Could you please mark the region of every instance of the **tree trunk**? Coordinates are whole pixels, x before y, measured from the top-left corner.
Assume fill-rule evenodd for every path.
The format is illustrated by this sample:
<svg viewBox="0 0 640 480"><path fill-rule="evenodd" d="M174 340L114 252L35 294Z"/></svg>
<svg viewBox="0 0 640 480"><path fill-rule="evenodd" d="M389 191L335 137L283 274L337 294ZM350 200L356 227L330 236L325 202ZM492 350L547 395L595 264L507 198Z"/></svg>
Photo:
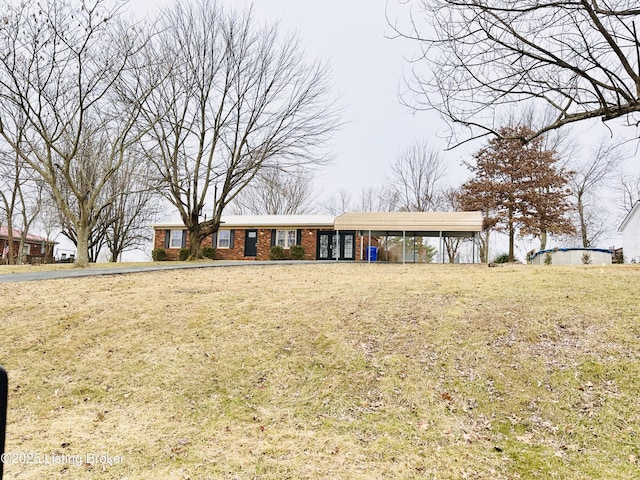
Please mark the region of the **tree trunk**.
<svg viewBox="0 0 640 480"><path fill-rule="evenodd" d="M191 222L185 222L188 233L188 242L186 248L189 248L189 253L188 260L195 260L203 258L202 249L202 242L209 236L218 231L220 224L220 220L219 216L211 220L204 222L199 222L196 215L195 219L191 219Z"/></svg>
<svg viewBox="0 0 640 480"><path fill-rule="evenodd" d="M514 262L515 258L514 251L515 236L514 215L513 209L514 208L510 207L508 213L508 225L509 241L508 262Z"/></svg>
<svg viewBox="0 0 640 480"><path fill-rule="evenodd" d="M113 241L113 242L109 248L110 256L109 261L114 263L118 262L119 257L122 255L123 251L122 252L123 249L119 238L116 236Z"/></svg>
<svg viewBox="0 0 640 480"><path fill-rule="evenodd" d="M587 235L587 228L584 216L584 205L582 200L582 196L578 196L577 209L579 215L580 229L582 241L582 246L585 248L590 247Z"/></svg>
<svg viewBox="0 0 640 480"><path fill-rule="evenodd" d="M484 238L480 234L480 246L479 250L480 260L481 263L489 263L489 250L490 230L486 229L483 233L484 233Z"/></svg>
<svg viewBox="0 0 640 480"><path fill-rule="evenodd" d="M453 264L459 248L460 242L459 238L453 238L447 237L444 241L448 257L449 263Z"/></svg>
<svg viewBox="0 0 640 480"><path fill-rule="evenodd" d="M77 231L76 257L74 262L74 266L82 268L87 267L89 263L88 243L89 235L89 229L87 225L79 225Z"/></svg>
<svg viewBox="0 0 640 480"><path fill-rule="evenodd" d="M514 253L515 233L515 229L512 223L510 223L508 228L509 232L509 243L508 258L509 262L514 262L515 258Z"/></svg>
<svg viewBox="0 0 640 480"><path fill-rule="evenodd" d="M201 228L199 224L196 224L192 229L188 231L189 241L189 253L188 260L195 260L203 258L202 251L202 242L206 237L206 235L203 235Z"/></svg>
<svg viewBox="0 0 640 480"><path fill-rule="evenodd" d="M7 259L7 264L11 265L15 265L14 248L13 223L10 215L7 215L7 222L8 244L8 251L6 259Z"/></svg>
<svg viewBox="0 0 640 480"><path fill-rule="evenodd" d="M109 262L113 263L117 263L121 253L119 253L117 249L110 249L110 255Z"/></svg>
<svg viewBox="0 0 640 480"><path fill-rule="evenodd" d="M540 236L540 250L544 250L546 249L547 241L547 231L543 230L542 229Z"/></svg>
<svg viewBox="0 0 640 480"><path fill-rule="evenodd" d="M25 255L23 254L24 250L25 242L25 232L22 232L19 243L16 264L21 265L28 262Z"/></svg>

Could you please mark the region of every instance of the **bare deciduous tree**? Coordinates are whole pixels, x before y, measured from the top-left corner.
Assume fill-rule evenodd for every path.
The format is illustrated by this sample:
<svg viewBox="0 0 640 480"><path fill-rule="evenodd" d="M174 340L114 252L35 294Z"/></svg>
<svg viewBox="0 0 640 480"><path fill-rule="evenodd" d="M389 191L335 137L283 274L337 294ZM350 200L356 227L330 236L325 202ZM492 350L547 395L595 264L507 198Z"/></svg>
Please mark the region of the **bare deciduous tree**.
<svg viewBox="0 0 640 480"><path fill-rule="evenodd" d="M322 210L328 214L337 216L355 209L352 204L352 194L344 189L339 189L337 193L327 198L322 206Z"/></svg>
<svg viewBox="0 0 640 480"><path fill-rule="evenodd" d="M17 215L24 186L28 179L25 176L24 168L12 148L5 151L0 151L0 198L2 201L0 208L3 214L0 218L0 225L4 224L7 228L7 243L9 247L6 252L2 252L4 259L6 256L7 264L14 264L17 258L14 251L14 225L17 220Z"/></svg>
<svg viewBox="0 0 640 480"><path fill-rule="evenodd" d="M55 201L75 231L77 242L76 266L88 264L88 242L105 185L111 176L118 170L129 147L138 140L137 119L145 94L135 80L135 69L141 67L133 62L143 39L134 27L125 25L120 21L118 8L108 7L106 0L78 1L27 0L6 4L0 36L0 134L25 163L29 165L48 186ZM91 148L100 145L99 157ZM23 122L25 135L19 134Z"/></svg>
<svg viewBox="0 0 640 480"><path fill-rule="evenodd" d="M321 63L308 64L304 61L297 37L280 35L276 26L259 26L250 11L243 14L223 11L218 2L202 0L186 4L178 3L162 17L155 42L151 47L156 70L150 69L153 78L162 77L159 87L147 103L148 121L153 130L146 144L149 156L164 186L161 192L176 208L189 233L190 259L201 257L201 242L219 228L221 215L229 203L265 169L279 167L284 169L323 164L328 158L323 148L338 124L337 111L329 98L329 69Z"/></svg>
<svg viewBox="0 0 640 480"><path fill-rule="evenodd" d="M61 228L59 218L59 210L48 194L47 189L43 187L42 198L42 205L36 220L38 229L44 233L46 253L47 261L52 261L55 253L54 251L55 240L61 233Z"/></svg>
<svg viewBox="0 0 640 480"><path fill-rule="evenodd" d="M461 200L461 188L456 188L450 187L445 189L442 196L443 198L443 208L447 211L463 211ZM449 263L454 263L462 243L465 239L461 237L445 237L443 240Z"/></svg>
<svg viewBox="0 0 640 480"><path fill-rule="evenodd" d="M602 214L602 201L598 199L598 192L605 182L615 174L619 164L622 159L619 144L614 144L603 140L592 149L586 161L573 161L571 167L573 172L569 178L569 185L575 205L577 217L578 231L580 238L583 247L593 247L604 231L605 218Z"/></svg>
<svg viewBox="0 0 640 480"><path fill-rule="evenodd" d="M0 151L0 198L1 202L0 209L4 214L0 219L0 224L5 224L7 228L7 243L10 247L6 257L8 264L21 263L25 259L23 253L29 231L36 220L42 207L42 198L43 188L42 183L37 181L34 171L22 161L21 156L9 145L3 142L3 147ZM24 123L16 120L16 131L19 138L25 135ZM18 250L14 249L14 235L17 224L19 227Z"/></svg>
<svg viewBox="0 0 640 480"><path fill-rule="evenodd" d="M439 207L442 200L443 184L447 171L445 162L438 152L424 143L416 143L402 151L391 166L391 171L389 183L389 190L395 193L399 199L399 208L404 211L421 212L433 211Z"/></svg>
<svg viewBox="0 0 640 480"><path fill-rule="evenodd" d="M408 0L410 24L404 27L397 21L393 25L398 35L416 40L422 48L422 57L429 65L432 72L424 74L418 69L407 83L409 90L403 98L411 107L437 110L453 124L454 134L462 132L466 139L490 133L499 134L494 122L496 115L514 106L523 107L534 104L541 108L550 108L555 113L552 119L537 126L525 140L567 124L594 118L604 121L627 116L630 124L635 124L640 107L640 77L638 47L640 40L635 23L640 14L637 0L620 0L613 2L586 0L541 1L537 0L508 1L464 0Z"/></svg>
<svg viewBox="0 0 640 480"><path fill-rule="evenodd" d="M254 182L250 184L237 195L231 207L233 213L238 214L270 215L283 214L288 215L306 213L311 213L313 209L313 179L312 172L299 168L286 172L279 168L262 169Z"/></svg>
<svg viewBox="0 0 640 480"><path fill-rule="evenodd" d="M620 207L624 216L632 210L634 206L640 199L640 174L636 175L622 175L619 180L619 185L616 187L620 198Z"/></svg>
<svg viewBox="0 0 640 480"><path fill-rule="evenodd" d="M384 186L380 188L367 187L361 190L359 196L359 201L358 205L353 206L352 210L362 212L391 212L399 210L400 196L397 191L394 190L388 186Z"/></svg>
<svg viewBox="0 0 640 480"><path fill-rule="evenodd" d="M152 230L150 226L160 213L160 204L158 196L153 189L144 183L144 170L147 166L135 156L128 157L122 166L110 179L106 187L108 196L111 200L107 214L108 219L105 234L105 245L109 251L109 261L118 262L123 253L142 246L152 239Z"/></svg>
<svg viewBox="0 0 640 480"><path fill-rule="evenodd" d="M326 213L337 216L347 212L391 212L399 210L400 200L398 192L387 186L379 188L369 187L361 189L355 201L354 194L344 189L340 189L337 193L327 198L321 208Z"/></svg>

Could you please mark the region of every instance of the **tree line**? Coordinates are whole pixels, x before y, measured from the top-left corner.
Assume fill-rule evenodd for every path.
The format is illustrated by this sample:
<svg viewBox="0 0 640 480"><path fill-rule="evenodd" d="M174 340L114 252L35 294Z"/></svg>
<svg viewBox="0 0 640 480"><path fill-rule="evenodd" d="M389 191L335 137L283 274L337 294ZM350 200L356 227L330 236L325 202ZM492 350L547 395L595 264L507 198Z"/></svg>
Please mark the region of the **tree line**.
<svg viewBox="0 0 640 480"><path fill-rule="evenodd" d="M463 162L469 176L467 180L453 184L448 180L449 164L438 149L430 147L428 142L419 142L400 151L384 173L386 181L382 186L365 188L359 192L341 191L329 198L321 208L333 214L351 211L481 211L483 215L483 230L478 240L481 262L491 261L490 244L494 242L494 233L506 234L507 240L509 261L515 261L515 242L521 238L537 239L539 249L547 249L550 236L572 246L595 247L605 234L616 228L619 215L612 215L606 198L609 191L620 215L625 215L640 197L639 176L623 175L620 165L627 155L621 145L605 138L588 148L581 148L564 135L542 135L523 143L519 137L532 134L525 117L520 123L514 122L499 130L500 135L488 140ZM458 254L463 241L457 238L444 238L443 245L448 260L452 263Z"/></svg>
<svg viewBox="0 0 640 480"><path fill-rule="evenodd" d="M124 4L99 0L28 0L7 4L0 23L0 129L3 169L11 175L4 176L5 218L31 220L38 209L51 206L56 213L50 217L77 247L76 266L86 266L106 246L114 262L122 252L146 241L145 223L156 215L160 198L176 208L189 232L192 259L201 256L200 241L218 229L223 209L260 174L323 164L330 159L325 143L339 124L339 109L329 95L329 69L323 62L306 62L297 36L281 34L277 25L261 25L250 11L227 10L214 0L180 3L163 11L152 24L125 20Z"/></svg>

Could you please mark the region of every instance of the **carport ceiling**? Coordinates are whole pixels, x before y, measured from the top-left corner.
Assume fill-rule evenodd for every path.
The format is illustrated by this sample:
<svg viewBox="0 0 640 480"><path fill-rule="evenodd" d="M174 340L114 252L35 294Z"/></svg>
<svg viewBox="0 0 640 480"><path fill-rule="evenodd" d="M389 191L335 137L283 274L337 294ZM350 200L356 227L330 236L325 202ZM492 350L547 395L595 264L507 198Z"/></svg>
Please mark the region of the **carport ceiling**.
<svg viewBox="0 0 640 480"><path fill-rule="evenodd" d="M346 213L337 217L334 223L335 230L342 231L355 230L370 233L374 235L440 237L473 237L477 232L481 232L483 223L482 213L478 211L472 212L382 212Z"/></svg>

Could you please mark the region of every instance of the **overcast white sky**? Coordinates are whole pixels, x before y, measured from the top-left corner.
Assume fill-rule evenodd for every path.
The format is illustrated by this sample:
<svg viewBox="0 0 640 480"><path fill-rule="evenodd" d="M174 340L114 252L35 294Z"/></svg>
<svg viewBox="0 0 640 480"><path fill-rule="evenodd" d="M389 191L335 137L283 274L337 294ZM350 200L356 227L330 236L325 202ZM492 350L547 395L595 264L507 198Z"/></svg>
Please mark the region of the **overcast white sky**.
<svg viewBox="0 0 640 480"><path fill-rule="evenodd" d="M410 73L411 65L405 60L417 52L418 47L414 41L389 38L392 33L385 15L407 22L409 9L398 0L218 0L227 8L243 9L253 5L255 16L258 21L279 22L282 33L296 32L300 35L302 47L311 60L319 58L328 62L333 70L334 93L344 107L345 126L335 136L332 147L336 155L335 163L321 172L318 181L324 192L344 189L357 193L363 188L380 186L384 183L385 170L401 150L418 141L425 141L441 150L450 167L449 183L456 185L468 178L467 170L460 165L479 147L478 143L445 152L447 125L437 114L430 112L413 113L399 102L398 93L403 86L402 75ZM130 0L129 8L139 16L156 15L160 8L174 5L174 0ZM584 136L587 140L608 134L608 130L598 122L575 125L567 134Z"/></svg>
<svg viewBox="0 0 640 480"><path fill-rule="evenodd" d="M221 0L226 7L241 8L253 5L256 19L279 23L282 33L296 32L300 35L303 48L311 60L319 58L328 62L333 70L334 95L339 98L344 110L345 125L335 136L332 147L336 157L334 164L320 171L316 181L318 192L324 197L342 189L353 192L355 198L363 188L380 186L384 184L387 167L401 150L418 141L427 141L435 146L443 147L446 126L437 115L424 112L413 114L399 102L398 95L403 73L409 69L404 56L409 56L417 47L410 41L388 38L390 32L385 15L387 0L225 0ZM469 153L461 149L443 154L451 163L450 183L459 184L467 171L460 167L461 158ZM154 15L161 6L173 5L171 0L132 0L131 8L139 15ZM398 0L389 0L389 9L398 11Z"/></svg>

